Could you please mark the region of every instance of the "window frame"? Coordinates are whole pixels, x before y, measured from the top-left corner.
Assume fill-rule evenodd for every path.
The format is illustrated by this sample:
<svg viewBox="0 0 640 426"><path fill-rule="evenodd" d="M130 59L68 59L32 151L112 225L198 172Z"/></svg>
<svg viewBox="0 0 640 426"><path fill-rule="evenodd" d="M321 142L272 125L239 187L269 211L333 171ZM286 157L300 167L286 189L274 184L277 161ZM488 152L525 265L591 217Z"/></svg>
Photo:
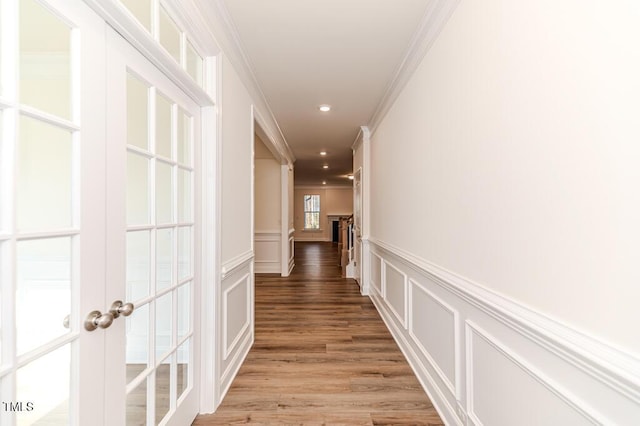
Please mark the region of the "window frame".
<svg viewBox="0 0 640 426"><path fill-rule="evenodd" d="M304 214L303 219L303 226L305 231L321 231L320 224L321 202L320 194L304 194L303 199L303 210ZM317 227L308 227L307 217L308 213L310 215L317 215ZM313 197L317 197L317 205L317 210L313 209L313 205L316 204L312 201ZM307 210L307 204L308 198L312 206L310 210Z"/></svg>

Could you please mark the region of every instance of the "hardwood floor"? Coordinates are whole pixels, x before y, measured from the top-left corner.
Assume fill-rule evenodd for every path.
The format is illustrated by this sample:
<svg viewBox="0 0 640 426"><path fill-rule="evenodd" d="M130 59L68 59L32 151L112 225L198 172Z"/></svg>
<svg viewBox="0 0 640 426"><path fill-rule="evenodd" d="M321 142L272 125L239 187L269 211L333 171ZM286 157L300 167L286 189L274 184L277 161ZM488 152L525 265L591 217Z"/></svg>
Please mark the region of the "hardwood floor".
<svg viewBox="0 0 640 426"><path fill-rule="evenodd" d="M239 424L334 425L439 425L443 424L369 298L361 296L356 281L342 278L336 244L328 243L295 243L295 269L288 279L273 275L256 275L255 342L223 402L214 415L200 415L193 424L199 426Z"/></svg>

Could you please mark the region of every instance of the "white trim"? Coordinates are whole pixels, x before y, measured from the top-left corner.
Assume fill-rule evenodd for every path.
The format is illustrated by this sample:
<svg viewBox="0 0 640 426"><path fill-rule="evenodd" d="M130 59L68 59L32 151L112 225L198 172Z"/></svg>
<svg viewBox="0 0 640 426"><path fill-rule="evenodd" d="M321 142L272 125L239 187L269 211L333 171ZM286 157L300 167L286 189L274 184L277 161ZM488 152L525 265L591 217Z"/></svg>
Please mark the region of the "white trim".
<svg viewBox="0 0 640 426"><path fill-rule="evenodd" d="M251 347L250 343L253 337L252 333L248 333L244 338L240 347L248 348L244 351L237 351L230 361L228 366L221 376L219 383L222 384L228 381L224 388L220 389L220 402L222 400L228 391L233 381L227 379L231 376L235 376L239 370L248 354Z"/></svg>
<svg viewBox="0 0 640 426"><path fill-rule="evenodd" d="M244 53L238 32L228 11L223 0L213 0L198 3L209 29L210 33L233 66L259 111L257 115L258 121L270 140L281 154L281 156L287 158L290 164L295 163L295 157L283 134L252 70L248 56Z"/></svg>
<svg viewBox="0 0 640 426"><path fill-rule="evenodd" d="M465 325L466 347L467 383L467 400L468 408L467 412L470 419L475 424L480 425L484 424L478 417L474 409L474 389L473 380L474 376L473 359L473 336L474 334L481 338L488 344L524 372L543 386L561 400L594 425L602 425L609 422L598 413L590 412L589 408L585 406L584 402L580 401L569 391L561 385L550 378L524 360L497 338L472 321L466 320Z"/></svg>
<svg viewBox="0 0 640 426"><path fill-rule="evenodd" d="M265 231L256 230L254 233L254 239L258 241L280 241L279 239L281 235L280 231L275 231L271 230Z"/></svg>
<svg viewBox="0 0 640 426"><path fill-rule="evenodd" d="M632 355L599 340L542 313L534 311L504 296L498 294L445 269L386 243L371 238L372 243L380 248L405 260L432 278L441 286L511 328L515 330L594 378L604 383L617 392L640 404L640 361Z"/></svg>
<svg viewBox="0 0 640 426"><path fill-rule="evenodd" d="M380 269L379 274L380 278L380 282L375 283L369 287L373 288L374 292L382 298L384 298L384 285L383 283L384 279L383 260L380 256L375 253L369 251L369 257L373 256L379 259L380 263ZM370 282L373 283L373 279L370 279ZM373 265L373 262L370 262L370 265ZM378 287L374 284L378 284Z"/></svg>
<svg viewBox="0 0 640 426"><path fill-rule="evenodd" d="M417 281L409 278L409 289L411 297L415 288L423 293L433 300L444 309L453 315L454 339L454 383L452 383L433 358L429 352L415 334L414 332L413 315L409 315L409 319L408 332L423 355L429 362L440 378L452 394L456 395L457 399L460 399L461 391L459 364L462 357L461 352L461 346L459 343L459 311L444 301ZM410 304L409 309L412 309Z"/></svg>
<svg viewBox="0 0 640 426"><path fill-rule="evenodd" d="M387 310L383 300L377 294L370 297L376 308L381 314L381 318L389 330L392 336L411 367L430 400L445 423L460 426L464 426L455 415L455 410L449 403L447 399L428 370L419 359L418 355L414 351L411 345L406 339L402 330L391 319L392 317ZM446 410L443 410L443 405Z"/></svg>
<svg viewBox="0 0 640 426"><path fill-rule="evenodd" d="M408 301L408 290L407 292L408 279L407 274L386 260L382 259L384 276L383 280L384 284L384 298L387 303L389 308L399 321L403 328L407 329ZM394 306L389 301L387 283L387 265L399 273L402 277L403 306L404 314L402 315L399 314Z"/></svg>
<svg viewBox="0 0 640 426"><path fill-rule="evenodd" d="M289 240L290 236L289 231L289 203L293 203L293 200L289 200L289 173L290 169L289 165L281 165L280 172L280 187L281 201L280 206L281 210L280 221L281 225L280 234L280 273L283 278L289 276L290 252Z"/></svg>
<svg viewBox="0 0 640 426"><path fill-rule="evenodd" d="M469 387L473 385L473 352L463 324L471 322L492 334L485 333L494 346L544 384L550 397L569 404L591 422L599 424L614 424L624 419L640 416L640 390L637 371L640 367L640 361L633 356L539 312L534 311L453 273L385 243L373 239L366 250L370 256L379 256L383 265L392 264L407 274L411 283L409 307L410 332L406 333L386 300L374 291L371 297L426 391L437 398L431 400L447 424L481 424L471 414ZM443 305L458 313L453 330L448 326L442 332L453 333L455 364L455 393L446 383L432 358L424 354L430 347L423 348L413 332L414 310L412 306L414 293L421 286ZM439 323L432 323L429 327L439 327ZM486 409L500 409L492 406Z"/></svg>
<svg viewBox="0 0 640 426"><path fill-rule="evenodd" d="M256 273L281 273L282 264L281 259L282 251L280 246L282 240L280 231L265 231L267 232L256 231L254 235L255 246L254 249L254 264ZM274 245L277 245L277 249L274 250Z"/></svg>
<svg viewBox="0 0 640 426"><path fill-rule="evenodd" d="M381 101L368 121L370 135L373 135L384 117L400 94L410 79L446 23L461 0L432 0L428 5L417 30L414 34L407 52L386 89Z"/></svg>
<svg viewBox="0 0 640 426"><path fill-rule="evenodd" d="M223 360L226 361L231 353L236 349L240 340L245 334L251 324L250 305L250 274L247 273L233 284L223 291L222 298L222 318L223 324L222 323L223 336ZM242 283L247 284L248 297L246 299L246 311L247 313L245 322L232 342L228 345L228 325L226 321L228 310L228 294Z"/></svg>
<svg viewBox="0 0 640 426"><path fill-rule="evenodd" d="M249 250L249 251L237 256L226 262L222 266L220 275L222 280L233 273L238 269L253 260L254 256L253 250Z"/></svg>
<svg viewBox="0 0 640 426"><path fill-rule="evenodd" d="M197 84L181 66L151 35L143 26L132 17L130 12L119 2L112 0L82 0L89 6L128 42L192 99L201 106L209 106L215 104L210 95L206 93L204 89Z"/></svg>

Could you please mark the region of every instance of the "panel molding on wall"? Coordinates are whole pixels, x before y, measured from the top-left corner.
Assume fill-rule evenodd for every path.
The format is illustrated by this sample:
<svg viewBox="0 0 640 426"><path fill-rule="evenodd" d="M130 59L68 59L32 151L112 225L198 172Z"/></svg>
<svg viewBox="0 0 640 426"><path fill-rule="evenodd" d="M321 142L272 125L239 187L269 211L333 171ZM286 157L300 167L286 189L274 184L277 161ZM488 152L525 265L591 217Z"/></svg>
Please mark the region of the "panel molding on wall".
<svg viewBox="0 0 640 426"><path fill-rule="evenodd" d="M370 262L368 284L373 290L370 296L430 398L447 424L491 425L526 424L557 419L574 424L633 424L633 419L640 419L640 361L634 357L536 311L532 310L448 271L383 242L371 238L367 247ZM385 280L389 270L397 270L406 283L406 323L389 302ZM521 407L530 407L538 411L529 417L522 415ZM502 397L491 398L487 396L501 393ZM503 400L509 398L509 406L505 408Z"/></svg>
<svg viewBox="0 0 640 426"><path fill-rule="evenodd" d="M221 402L248 353L253 343L254 333L253 301L254 296L253 285L254 281L253 252L249 251L223 264L221 271L220 302L220 309L217 314L218 330L217 349L218 365L217 369L219 376L217 383ZM241 314L232 320L230 315Z"/></svg>
<svg viewBox="0 0 640 426"><path fill-rule="evenodd" d="M383 260L383 294L384 299L387 303L390 309L402 326L403 328L407 329L407 300L408 296L407 285L407 275L391 263ZM399 280L389 279L395 275Z"/></svg>
<svg viewBox="0 0 640 426"><path fill-rule="evenodd" d="M250 325L250 283L249 274L246 274L233 284L224 290L222 296L222 306L223 312L222 316L223 342L223 359L227 360L232 352L236 349L240 340ZM241 307L244 304L245 313L244 318L244 323L241 324L234 336L230 336L229 329L230 331L229 312L230 312L229 305L230 295L234 292L242 290L241 285L243 285L246 295L240 303L234 303L235 308Z"/></svg>
<svg viewBox="0 0 640 426"><path fill-rule="evenodd" d="M606 424L606 420L596 418L588 412L588 407L584 407L571 392L541 372L515 353L505 344L472 321L466 321L465 328L467 384L466 384L469 420L475 425L492 424L494 420L488 419L482 420L476 410L476 400L480 397L477 393L475 383L476 373L475 363L479 357L473 355L476 348L475 338L480 339L493 353L495 362L487 363L482 370L489 371L495 377L501 375L503 380L507 380L512 388L504 386L493 386L495 393L504 392L510 393L516 388L520 392L525 392L526 387L522 380L523 376L548 391L552 397L558 398L554 402L561 406L555 409L553 418L536 418L535 422L539 424L569 424L573 425L584 424ZM504 413L509 411L507 397L499 398L505 406L505 410L500 415L505 417L509 415L516 417L511 421L519 423L518 417L524 413ZM543 417L547 415L549 410L535 410L536 414L529 413L528 416L537 415ZM500 368L500 358L511 365ZM563 409L572 411L562 413ZM528 396L533 392L527 392ZM497 398L494 393L493 398ZM561 421L560 416L564 417Z"/></svg>
<svg viewBox="0 0 640 426"><path fill-rule="evenodd" d="M424 286L410 278L409 283L409 299L410 303L419 298L414 296L417 292L421 292L430 300L444 311L452 315L452 319L450 325L452 329L451 336L453 339L451 350L454 355L448 357L453 363L452 369L453 377L445 372L442 364L447 360L446 356L439 357L432 355L427 347L442 349L446 349L446 344L437 341L431 344L425 341L426 339L419 335L422 331L420 328L421 323L416 324L415 315L410 315L409 318L408 330L409 334L422 354L433 367L436 372L451 394L455 395L459 398L461 391L459 369L455 367L461 362L462 357L461 350L459 328L460 330L459 313L457 310L430 291ZM415 314L415 309L413 305L409 310ZM435 358L442 359L438 362Z"/></svg>
<svg viewBox="0 0 640 426"><path fill-rule="evenodd" d="M255 231L254 236L255 266L255 273L281 273L281 233L278 231Z"/></svg>

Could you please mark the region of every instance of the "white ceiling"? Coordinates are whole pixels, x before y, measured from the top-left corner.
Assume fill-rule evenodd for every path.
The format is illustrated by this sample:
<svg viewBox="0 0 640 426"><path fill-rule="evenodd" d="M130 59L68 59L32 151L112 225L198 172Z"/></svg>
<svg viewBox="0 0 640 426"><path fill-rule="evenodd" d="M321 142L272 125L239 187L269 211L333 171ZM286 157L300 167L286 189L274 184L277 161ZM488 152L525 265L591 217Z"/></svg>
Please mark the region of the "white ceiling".
<svg viewBox="0 0 640 426"><path fill-rule="evenodd" d="M418 29L430 0L224 0L252 70L283 133L296 158L295 169L295 185L320 185L324 179L330 185L349 185L350 181L345 176L353 171L351 147L361 126L368 123L384 96L410 46L412 38ZM320 113L317 108L319 104L330 104L333 109L328 113ZM318 154L324 149L329 153L325 159ZM328 171L321 168L325 162L330 165Z"/></svg>

